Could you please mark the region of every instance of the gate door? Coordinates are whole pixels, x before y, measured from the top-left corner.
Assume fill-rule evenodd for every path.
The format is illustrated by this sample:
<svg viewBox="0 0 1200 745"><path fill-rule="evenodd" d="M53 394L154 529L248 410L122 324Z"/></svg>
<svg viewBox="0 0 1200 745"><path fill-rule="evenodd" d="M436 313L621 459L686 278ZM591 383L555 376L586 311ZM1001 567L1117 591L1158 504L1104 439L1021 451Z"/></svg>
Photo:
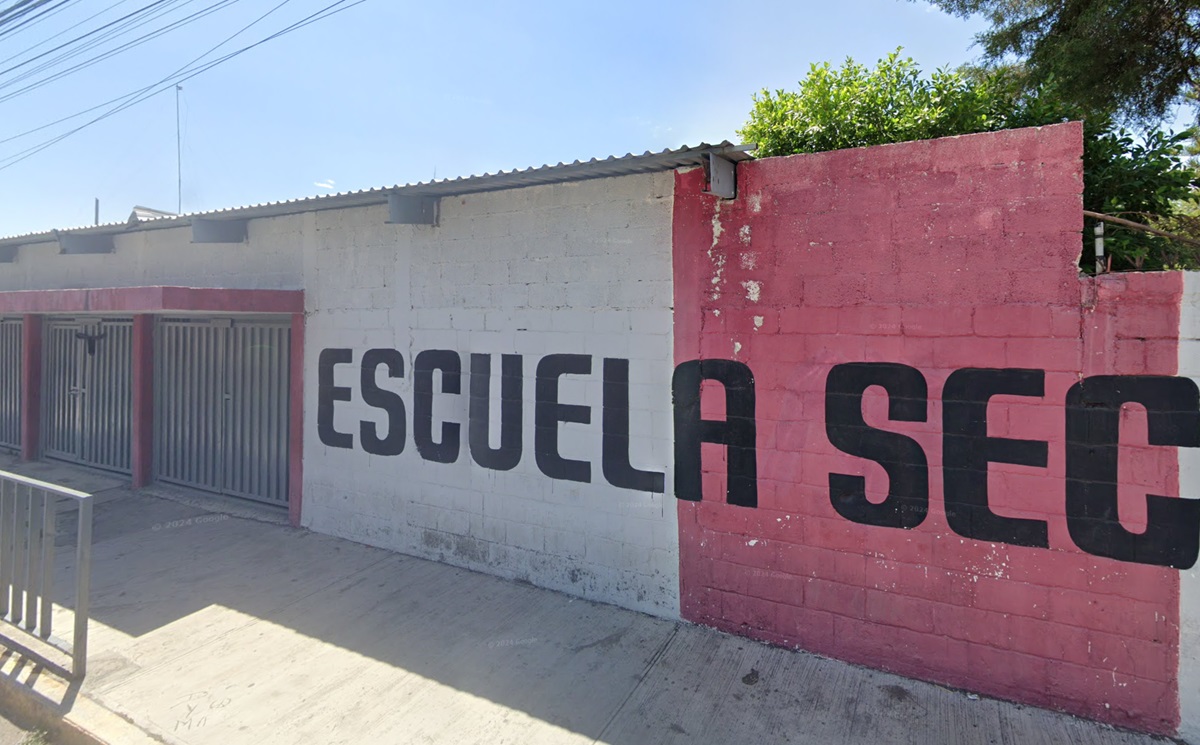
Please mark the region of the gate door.
<svg viewBox="0 0 1200 745"><path fill-rule="evenodd" d="M287 320L166 318L158 323L156 359L156 468L159 479L197 488L282 505L287 504L290 324Z"/></svg>
<svg viewBox="0 0 1200 745"><path fill-rule="evenodd" d="M21 318L0 318L0 448L19 449L21 442L21 394L23 359L23 327Z"/></svg>
<svg viewBox="0 0 1200 745"><path fill-rule="evenodd" d="M132 376L132 319L86 319L54 318L46 323L44 343L45 363L43 426L43 451L45 456L94 466L123 473L131 472Z"/></svg>

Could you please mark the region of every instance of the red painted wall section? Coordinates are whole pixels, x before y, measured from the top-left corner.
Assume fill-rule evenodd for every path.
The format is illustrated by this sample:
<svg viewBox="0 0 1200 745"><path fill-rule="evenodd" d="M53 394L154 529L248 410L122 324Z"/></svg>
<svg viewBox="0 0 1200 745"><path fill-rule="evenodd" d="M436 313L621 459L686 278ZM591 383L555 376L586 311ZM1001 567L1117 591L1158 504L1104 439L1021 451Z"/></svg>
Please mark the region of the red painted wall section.
<svg viewBox="0 0 1200 745"><path fill-rule="evenodd" d="M147 486L152 480L154 444L153 438L154 416L154 316L147 314L140 314L133 317L132 358L132 431L131 436L132 486L137 489Z"/></svg>
<svg viewBox="0 0 1200 745"><path fill-rule="evenodd" d="M154 312L159 311L285 313L303 312L304 304L303 290L254 290L219 288L198 288L163 286L20 291L0 291L0 313Z"/></svg>
<svg viewBox="0 0 1200 745"><path fill-rule="evenodd" d="M306 331L306 317L304 313L294 313L291 318L289 369L289 422L288 443L289 451L288 474L288 506L290 523L295 527L301 526L303 491L304 374L304 346Z"/></svg>
<svg viewBox="0 0 1200 745"><path fill-rule="evenodd" d="M754 372L757 398L758 508L726 505L724 447L703 445L703 500L679 502L682 616L731 632L1006 698L1057 708L1136 728L1168 733L1177 726L1178 582L1176 571L1095 557L1074 547L1065 521L1065 396L1083 374L1174 373L1181 287L1177 274L1081 280L1075 266L1081 243L1081 125L1074 124L741 163L737 199L724 201L702 194L704 174L698 169L677 174L674 222L677 364L700 357L744 361ZM868 426L907 435L919 443L929 461L929 515L911 530L863 525L843 518L830 505L830 473L865 476L868 500L883 501L889 485L882 465L836 450L825 433L825 385L832 366L854 362L896 362L918 369L929 386L926 421L889 421L887 396L879 386L867 389L861 406ZM995 396L987 406L987 436L1046 441L1047 467L990 464L986 478L993 512L1047 522L1049 550L964 539L949 527L943 501L942 390L949 373L965 367L1045 370L1044 396ZM1145 525L1145 493L1178 494L1175 449L1147 446L1145 415L1133 407L1122 418L1120 518L1131 531ZM720 384L704 384L703 417L724 418Z"/></svg>
<svg viewBox="0 0 1200 745"><path fill-rule="evenodd" d="M28 462L38 458L41 441L41 391L43 363L43 318L39 315L25 314L23 318L22 402L21 459Z"/></svg>

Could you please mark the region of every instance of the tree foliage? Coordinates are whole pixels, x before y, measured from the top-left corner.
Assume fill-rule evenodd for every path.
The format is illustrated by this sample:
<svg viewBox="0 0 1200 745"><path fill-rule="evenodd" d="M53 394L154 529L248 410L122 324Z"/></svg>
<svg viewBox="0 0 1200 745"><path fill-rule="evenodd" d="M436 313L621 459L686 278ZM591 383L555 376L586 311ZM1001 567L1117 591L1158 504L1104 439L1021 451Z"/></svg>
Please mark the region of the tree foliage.
<svg viewBox="0 0 1200 745"><path fill-rule="evenodd" d="M738 132L745 142L756 143L758 157L831 150L1041 125L1084 119L1084 209L1150 222L1169 218L1190 195L1196 174L1182 157L1190 131L1175 135L1153 132L1140 139L1115 125L1111 117L1095 113L1084 118L1084 109L1060 94L1055 80L1031 85L1021 67L941 69L926 78L913 60L901 58L898 52L883 58L873 70L850 60L836 70L827 63L813 66L796 91L763 91L756 95L748 123ZM1200 268L1200 255L1195 248L1125 229L1110 230L1106 244L1115 269ZM1088 230L1082 246L1082 266L1092 268L1093 244Z"/></svg>
<svg viewBox="0 0 1200 745"><path fill-rule="evenodd" d="M936 137L994 129L992 93L987 84L972 84L962 72L939 70L924 79L914 60L900 58L898 52L890 55L871 70L849 59L842 67L834 70L828 62L813 66L797 91L762 92L754 98L755 106L750 121L739 133L745 140L757 143L760 156L822 151Z"/></svg>
<svg viewBox="0 0 1200 745"><path fill-rule="evenodd" d="M1112 115L1123 121L1145 125L1161 121L1176 104L1184 103L1200 82L1200 0L931 0L936 6L961 17L984 15L992 27L978 36L986 59L994 63L1017 58L1027 66L1033 85L1056 79L1060 95L1068 102L1089 111Z"/></svg>

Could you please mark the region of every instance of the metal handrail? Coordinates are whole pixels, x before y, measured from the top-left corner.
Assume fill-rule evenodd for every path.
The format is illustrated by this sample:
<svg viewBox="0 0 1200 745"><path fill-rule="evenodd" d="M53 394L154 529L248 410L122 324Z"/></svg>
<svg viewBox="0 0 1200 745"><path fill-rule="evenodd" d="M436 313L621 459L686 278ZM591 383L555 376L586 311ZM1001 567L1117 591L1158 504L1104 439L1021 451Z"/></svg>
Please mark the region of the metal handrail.
<svg viewBox="0 0 1200 745"><path fill-rule="evenodd" d="M1105 261L1105 238L1104 223L1109 223L1155 235L1189 245L1200 247L1200 240L1184 237L1130 220L1088 210L1083 210L1083 216L1097 220L1094 228L1095 242L1095 274L1101 274L1107 272L1107 265Z"/></svg>
<svg viewBox="0 0 1200 745"><path fill-rule="evenodd" d="M71 657L69 677L80 680L86 673L87 641L91 569L92 519L92 495L87 493L0 470L0 621L41 640ZM76 550L74 627L70 646L52 636L53 586L55 567L58 506L64 498L78 503Z"/></svg>
<svg viewBox="0 0 1200 745"><path fill-rule="evenodd" d="M1193 239L1178 235L1130 220L1088 210L1083 210L1083 215L1097 220L1138 230L1194 246L1200 246L1200 240Z"/></svg>

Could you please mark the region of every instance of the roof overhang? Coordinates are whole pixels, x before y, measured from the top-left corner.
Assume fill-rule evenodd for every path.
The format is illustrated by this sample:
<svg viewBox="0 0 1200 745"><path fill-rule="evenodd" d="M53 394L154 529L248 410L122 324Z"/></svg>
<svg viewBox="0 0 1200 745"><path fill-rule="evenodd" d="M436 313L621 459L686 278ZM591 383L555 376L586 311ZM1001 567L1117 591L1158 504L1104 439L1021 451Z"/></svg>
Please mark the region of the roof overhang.
<svg viewBox="0 0 1200 745"><path fill-rule="evenodd" d="M85 253L77 250L64 250L68 244L92 247L106 245L106 237L138 231L187 227L193 227L193 243L244 241L245 222L255 218L274 217L315 211L390 204L389 217L406 216L392 221L430 224L426 212L422 211L419 220L407 217L413 204L423 204L435 198L673 170L688 167L711 167L714 157L732 163L750 159L754 146L724 142L716 145L704 144L659 152L574 162L423 183L404 185L188 214L142 219L133 224L124 222L66 230L57 230L0 238L0 262L5 261L5 248L58 242L63 253ZM224 221L236 224L223 227Z"/></svg>

